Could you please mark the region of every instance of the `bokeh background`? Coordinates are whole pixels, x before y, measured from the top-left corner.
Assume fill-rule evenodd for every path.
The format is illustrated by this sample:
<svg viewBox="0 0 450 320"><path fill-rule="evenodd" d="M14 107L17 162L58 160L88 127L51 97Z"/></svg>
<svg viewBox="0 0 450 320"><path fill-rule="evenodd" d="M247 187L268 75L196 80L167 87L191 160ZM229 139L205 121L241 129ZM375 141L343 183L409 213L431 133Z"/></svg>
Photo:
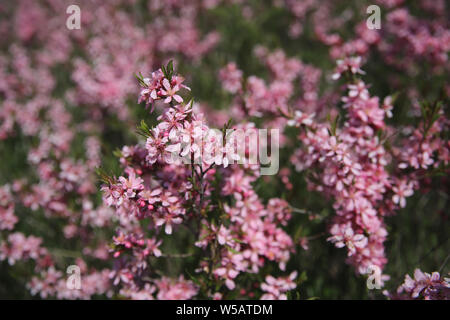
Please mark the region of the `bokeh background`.
<svg viewBox="0 0 450 320"><path fill-rule="evenodd" d="M148 1L138 0L91 1L19 0L0 2L0 185L15 189L14 214L19 219L12 230L39 237L61 266L72 264L81 256L89 266L111 267L111 260L93 258L86 248L110 241L115 227L108 223L90 224L83 235L67 238L67 225L82 225L87 201L95 209L102 203L95 167L99 165L116 174L120 172L114 150L140 141L135 129L141 119L154 124L155 118L137 100L139 89L134 74L140 72L146 74L173 59L179 73L185 76L195 98L209 114L226 113L232 101L232 96L223 90L217 72L232 61L248 76L268 77L267 68L255 56L255 48L262 46L272 51L281 50L289 57L294 57L322 71L319 83L319 95L332 87L329 77L335 67L334 44L326 44L319 31L338 35L343 44L357 37L368 16L365 10L373 2L381 7L381 42L394 43L400 40L386 30L388 14L396 10L407 10L416 21L418 28L432 24L428 31L438 44L419 54L403 45L404 51L394 48L387 59L388 45L372 44L367 48L364 81L370 84L371 94L382 97L398 93L390 125L416 124L419 120L414 112L419 100L447 99L449 88L449 65L448 58L450 9L445 1L359 1L193 0ZM287 191L279 175L258 180L256 188L261 198L282 197L297 208L305 208L320 215L320 219L312 220L306 215L297 215L287 227L288 233L312 236L308 250L298 250L287 267L303 273L304 280L299 288L299 298L344 299L364 299L383 298L381 292L367 290L365 278L356 276L354 269L345 263L346 253L327 242L327 222L333 214L331 203L321 195L307 190L304 175L293 171L289 178L294 187ZM385 272L391 276L386 288L391 289L401 284L406 273L411 274L416 266L427 272L440 270L443 275L450 271L450 263L444 264L450 253L449 228L449 183L448 174L427 177L426 185L408 199L407 205L394 216L386 218L389 234L386 249L388 261ZM35 274L31 261L19 261L12 266L5 260L0 262L0 298L32 298L26 283ZM84 181L73 180L76 187L71 189L47 179L39 157L49 157L61 173L70 166L70 172ZM66 7L75 3L81 8L81 30L66 29ZM168 274L175 276L191 265L171 260L166 266ZM178 240L167 243L182 252L192 240L188 234L180 234ZM282 155L282 166L289 167L289 151ZM5 242L11 230L0 230L0 241ZM98 150L97 154L89 154L90 150ZM79 192L81 185L87 190Z"/></svg>

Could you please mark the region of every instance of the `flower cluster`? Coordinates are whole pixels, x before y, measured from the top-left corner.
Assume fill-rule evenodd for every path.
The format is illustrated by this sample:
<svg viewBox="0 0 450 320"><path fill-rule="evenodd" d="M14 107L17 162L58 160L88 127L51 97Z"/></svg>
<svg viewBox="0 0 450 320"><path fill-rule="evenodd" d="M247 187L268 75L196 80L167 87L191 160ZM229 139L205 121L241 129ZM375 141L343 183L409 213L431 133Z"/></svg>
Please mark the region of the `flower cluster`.
<svg viewBox="0 0 450 320"><path fill-rule="evenodd" d="M14 204L9 185L5 185L0 188L0 230L11 230L15 227L13 226L18 222L18 218L14 214L15 205Z"/></svg>
<svg viewBox="0 0 450 320"><path fill-rule="evenodd" d="M173 76L170 80L165 77L162 70L160 69L151 74L150 78L142 78L142 84L143 88L140 93L140 96L138 100L138 103L145 101L147 105L151 104L157 100L163 99L165 103L170 103L173 99L180 104L184 100L177 93L181 88L185 88L189 90L189 88L182 84L184 80L181 76Z"/></svg>
<svg viewBox="0 0 450 320"><path fill-rule="evenodd" d="M314 167L321 168L316 177L320 183L311 182L311 188L325 193L334 198L333 208L337 211L330 230L332 236L327 239L340 248L347 247L349 262L355 265L359 273L365 274L369 267L374 265L382 268L386 262L383 243L388 235L382 218L396 208L388 197L389 191L395 192L393 199L396 203L404 204L405 197L411 195L412 191L405 191L403 186L393 187L385 167L389 159L382 142L376 135L377 130L384 129L386 112L380 105L378 97L370 97L367 87L361 79L347 86L347 95L342 98L343 106L347 112L347 116L341 128L337 127L337 117L332 123L331 130L328 125L310 121L302 122L305 129L301 131L299 138L307 148L297 151L292 159L298 171ZM355 66L355 70L349 67L341 68L344 62L339 62L337 73L347 71L353 74L358 73L359 66ZM302 114L297 114L294 118L297 124Z"/></svg>
<svg viewBox="0 0 450 320"><path fill-rule="evenodd" d="M197 294L198 290L194 290L191 283L180 279L173 284L169 279L154 279L147 263L148 257L163 258L173 255L160 250L162 239L156 236L163 225L166 234L171 235L182 226L197 229L198 238L194 244L205 252L212 252L208 259L201 260L198 271L210 276L208 280L218 284L222 283L231 291L236 288L235 279L242 273L258 273L266 262L275 261L283 271L293 249L293 241L278 225L285 225L290 217L290 208L284 200L271 199L266 207L261 202L251 184L257 178L259 165L241 166L233 162L240 158L234 148L236 141L226 137L225 131L212 132L205 123L202 115L194 111L193 102L177 104L181 98L164 99L165 109L158 119L159 123L152 129L142 122L140 130L148 137L144 146L124 147L120 153L125 175L118 178L105 177L106 184L102 187L104 202L115 208L118 215L128 219L121 225L125 231L120 231L114 238L114 256L119 260L113 274L116 284L122 283L122 291L129 296L139 295L145 285L158 289L157 297L167 299L190 297ZM151 80L160 77L157 82L143 78L141 83L150 84L148 89L144 89L140 96L150 93L148 103L155 103L150 92L159 92L161 84L181 77L174 74L170 62L164 73L160 70L152 73ZM295 284L271 291L274 296L283 298L286 291L295 288ZM146 220L154 235L150 236L135 221ZM212 186L218 172L225 178L218 188ZM202 293L213 298L214 293L208 286L199 288ZM186 162L172 160L173 154L185 157ZM220 215L219 223L207 213ZM234 199L233 203L224 200L230 196ZM196 220L202 220L196 226L191 224ZM219 193L214 198L212 193Z"/></svg>
<svg viewBox="0 0 450 320"><path fill-rule="evenodd" d="M3 242L0 248L0 260L7 260L10 265L14 265L17 261L21 261L29 259L37 260L38 259L46 254L46 249L41 247L42 239L32 236L27 237L21 233L17 232L15 233L11 233L8 237L8 242Z"/></svg>
<svg viewBox="0 0 450 320"><path fill-rule="evenodd" d="M415 269L413 278L406 274L404 282L401 286L399 286L396 293L392 294L385 292L387 296L393 299L413 299L436 300L450 300L450 278L443 278L438 272L434 272L430 275L429 273L423 272L419 269Z"/></svg>
<svg viewBox="0 0 450 320"><path fill-rule="evenodd" d="M275 278L271 276L267 276L265 282L261 285L261 289L266 292L261 298L263 300L275 300L273 299L287 300L287 297L285 293L295 288L297 286L293 280L297 277L297 273L293 271L289 276L284 278L280 277L281 278Z"/></svg>
<svg viewBox="0 0 450 320"><path fill-rule="evenodd" d="M70 32L61 26L61 15L66 13L66 4L47 0L39 2L22 0L14 3L4 3L0 5L2 49L0 57L0 143L2 155L12 153L10 160L2 165L0 193L0 260L11 265L23 263L34 265L32 274L22 274L32 294L47 298L88 299L95 295L112 295L110 237L117 224L114 213L107 203L102 204L98 196L96 169L102 162L103 134L110 118L116 116L127 124L132 117L126 105L130 97L136 98L137 88L133 74L137 70L151 70L153 64L160 63L161 55L181 53L186 61L197 61L215 47L219 39L217 32L202 33L195 24L195 17L206 8L195 3L174 2L168 5L162 2L149 2L148 14L160 17L144 22L128 14L136 3L127 0L114 2L92 1L82 4L81 29ZM89 268L82 268L82 291L66 289L66 267L72 264L75 256L77 266L89 264ZM110 201L133 197L133 192L139 192L132 173L120 189L112 190ZM144 256L147 250L157 255L157 244L146 243L145 247L138 247ZM174 88L165 86L158 94L171 96ZM12 151L6 148L10 145L17 146ZM147 30L152 30L152 37L148 37ZM151 39L163 39L160 44ZM174 78L182 86L182 79ZM14 159L16 150L21 153Z"/></svg>

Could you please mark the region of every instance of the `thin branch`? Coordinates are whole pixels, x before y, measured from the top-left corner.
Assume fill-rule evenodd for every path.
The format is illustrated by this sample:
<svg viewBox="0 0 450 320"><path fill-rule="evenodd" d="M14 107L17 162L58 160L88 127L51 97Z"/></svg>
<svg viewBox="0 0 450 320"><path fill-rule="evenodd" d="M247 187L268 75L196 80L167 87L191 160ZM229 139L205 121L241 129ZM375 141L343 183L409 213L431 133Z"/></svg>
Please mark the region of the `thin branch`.
<svg viewBox="0 0 450 320"><path fill-rule="evenodd" d="M312 240L320 238L326 235L326 233L324 232L314 235L305 237L309 240Z"/></svg>
<svg viewBox="0 0 450 320"><path fill-rule="evenodd" d="M447 262L450 257L450 253L446 258L441 266L438 271L440 273L441 273Z"/></svg>
<svg viewBox="0 0 450 320"><path fill-rule="evenodd" d="M193 256L193 253L169 253L167 254L162 254L161 257L166 258L187 258Z"/></svg>
<svg viewBox="0 0 450 320"><path fill-rule="evenodd" d="M62 257L77 258L81 257L81 256L80 252L67 250L54 248L52 249L49 248L48 250L52 255Z"/></svg>

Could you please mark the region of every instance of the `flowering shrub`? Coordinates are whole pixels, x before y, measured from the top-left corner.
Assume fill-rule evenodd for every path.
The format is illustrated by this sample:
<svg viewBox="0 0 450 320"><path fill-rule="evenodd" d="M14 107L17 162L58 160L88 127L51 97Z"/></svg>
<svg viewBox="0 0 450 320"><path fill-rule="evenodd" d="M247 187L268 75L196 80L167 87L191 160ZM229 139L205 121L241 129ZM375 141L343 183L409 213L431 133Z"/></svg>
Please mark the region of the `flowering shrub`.
<svg viewBox="0 0 450 320"><path fill-rule="evenodd" d="M448 300L450 297L450 280L447 278L442 279L439 272L433 272L431 275L423 272L419 269L414 270L414 280L408 275L405 276L404 283L397 289L397 293L393 294L392 297L398 299L414 299L437 300ZM387 295L391 295L388 292Z"/></svg>
<svg viewBox="0 0 450 320"><path fill-rule="evenodd" d="M274 1L148 0L87 1L81 4L81 29L69 30L64 25L66 6L63 2L23 0L0 4L0 281L0 297L76 299L107 298L134 299L248 299L346 298L449 299L448 260L449 115L450 27L446 1L375 0L382 10L381 30L367 28L366 1L353 1L347 7L336 1ZM275 173L268 176L260 150L269 150ZM74 288L68 281L78 274L81 286ZM267 142L259 134L263 129L272 132ZM378 290L371 290L368 284L374 277ZM67 267L76 266L77 273L72 275Z"/></svg>

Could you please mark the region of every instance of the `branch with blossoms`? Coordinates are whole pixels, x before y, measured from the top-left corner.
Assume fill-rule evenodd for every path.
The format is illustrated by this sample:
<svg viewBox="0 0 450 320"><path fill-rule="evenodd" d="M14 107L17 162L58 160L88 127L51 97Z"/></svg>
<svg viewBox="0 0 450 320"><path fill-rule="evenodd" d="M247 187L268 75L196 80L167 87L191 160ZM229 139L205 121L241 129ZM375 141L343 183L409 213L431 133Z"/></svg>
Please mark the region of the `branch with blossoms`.
<svg viewBox="0 0 450 320"><path fill-rule="evenodd" d="M112 277L122 296L131 297L145 291L158 291L158 296L181 287L186 288L180 297L185 298L201 297L214 299L236 297L286 298L287 292L297 287L295 271L289 276L276 279L268 275L264 286L259 284L260 273L265 271L269 265L277 265L282 270L286 270L286 264L294 247L291 238L282 228L290 218L291 207L282 199L271 199L266 206L261 201L251 185L259 175L259 166L248 166L236 164L240 157L234 147L238 142L227 137L228 129L240 128L228 122L221 130L213 130L205 123L203 115L197 112L193 100L185 103L180 91L190 89L183 84L184 78L176 74L171 63L154 72L147 78L137 76L141 89L138 102L144 102L154 112L156 102L162 102L164 110L157 118L158 124L151 129L142 121L137 131L146 139L145 144L124 147L118 153L124 174L116 179L103 175L103 199L107 205L113 207L120 220L120 227L110 249L117 261ZM171 278L157 267L159 260L164 259L188 259L198 265L195 269L185 271L178 279ZM184 253L164 252L164 242L181 235L181 227L185 227L196 240L189 245L189 251ZM247 279L237 283L238 276ZM167 288L160 286L163 281Z"/></svg>
<svg viewBox="0 0 450 320"><path fill-rule="evenodd" d="M430 274L422 271L418 268L414 270L414 278L412 278L407 274L404 279L404 281L397 289L397 291L392 293L387 291L382 292L390 299L405 300L450 300L450 278L442 276L437 271Z"/></svg>
<svg viewBox="0 0 450 320"><path fill-rule="evenodd" d="M347 55L337 61L335 70L330 78L334 80L343 79L345 91L343 98L331 91L318 100L318 93L314 91L320 71L295 58L288 58L280 51L270 53L263 47L255 49L256 56L268 67L271 76L268 81L253 76L243 79L243 74L233 62L229 64L218 73L224 89L233 95L233 113L243 118L249 115L282 129L290 126L299 128L299 133L294 143L303 145L289 158L297 171L306 173L309 190L314 190L332 201L336 213L328 227L331 234L328 238L337 248L347 248L348 262L356 267L358 274L367 274L374 266L382 270L387 261L384 251L384 243L388 236L385 218L406 206L406 199L412 196L419 186L423 177L427 177L435 172L443 173L448 172L448 142L445 138L448 132L448 124L440 102L426 103L422 106L422 122L415 128L404 128L406 132L415 132L406 141L401 138L401 130L387 125L387 119L393 116L392 112L397 93L382 99L369 94L369 87L360 77L366 74L362 67L365 59L361 56ZM301 80L303 96L294 96L291 89L298 76ZM300 237L300 244L306 251L308 237ZM378 284L382 285L390 276L382 275ZM289 182L288 178L283 177L283 183ZM290 141L286 135L282 140Z"/></svg>
<svg viewBox="0 0 450 320"><path fill-rule="evenodd" d="M298 137L306 148L301 148L296 151L291 159L299 171L314 170L316 179L309 181L311 189L325 193L335 200L333 206L336 212L329 230L332 235L328 238L337 248L347 248L348 262L355 266L359 274L365 274L374 266L382 270L387 261L384 252L384 245L387 235L384 217L406 206L406 198L411 196L418 187L417 171L413 170L408 174L398 170L388 171L390 160L398 164L399 170L411 166L417 169L426 169L430 166L448 165L448 160L443 159L448 153L448 145L435 133L440 129L448 133L448 124L440 110L440 104L436 103L431 106L427 103L423 108L423 122L415 132L408 143L400 142L401 148L383 138L386 132L392 131L384 119L392 116L393 98L387 96L381 104L378 97L371 97L367 86L359 76L366 73L361 69L363 60L359 57L351 57L338 61L337 66L332 78L336 80L344 77L346 84L346 95L340 99L345 117L340 125L338 115L332 120L328 116L328 123L320 123L311 119L300 112L296 112L294 119L287 124L303 128ZM382 275L380 281L381 286L390 276Z"/></svg>

